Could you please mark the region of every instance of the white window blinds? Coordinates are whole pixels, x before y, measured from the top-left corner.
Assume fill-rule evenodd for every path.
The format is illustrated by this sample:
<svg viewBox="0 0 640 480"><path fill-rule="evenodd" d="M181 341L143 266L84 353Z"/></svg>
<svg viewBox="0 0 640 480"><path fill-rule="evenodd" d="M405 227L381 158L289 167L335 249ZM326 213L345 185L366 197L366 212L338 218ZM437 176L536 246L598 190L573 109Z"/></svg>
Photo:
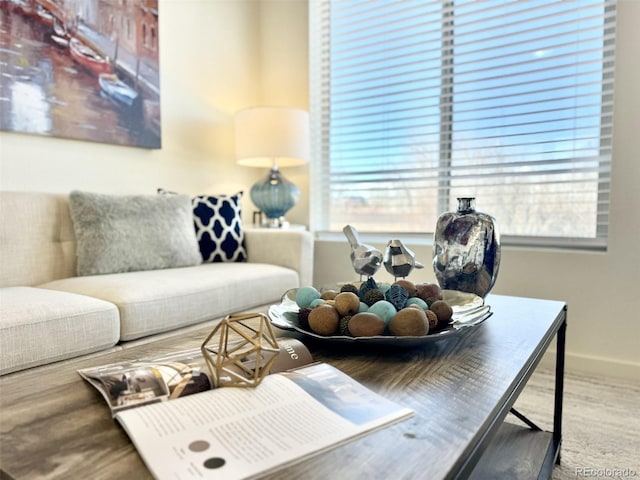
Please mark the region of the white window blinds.
<svg viewBox="0 0 640 480"><path fill-rule="evenodd" d="M476 209L496 216L503 236L517 241L605 247L608 223L615 19L615 2L602 0L558 1L457 0L345 1L311 0L311 91L315 152L312 174L312 225L318 231L340 231L345 224L352 224L361 232L432 232L439 214L457 207L457 196L476 196Z"/></svg>

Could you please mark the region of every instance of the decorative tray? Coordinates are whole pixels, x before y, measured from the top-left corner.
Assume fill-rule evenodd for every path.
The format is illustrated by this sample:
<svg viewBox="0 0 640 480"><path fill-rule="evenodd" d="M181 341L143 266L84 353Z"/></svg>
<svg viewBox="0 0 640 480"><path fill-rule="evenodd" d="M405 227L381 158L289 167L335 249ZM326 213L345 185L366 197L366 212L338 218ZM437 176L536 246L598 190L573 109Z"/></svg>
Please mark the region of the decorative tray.
<svg viewBox="0 0 640 480"><path fill-rule="evenodd" d="M452 320L448 327L437 332L423 336L395 336L387 335L363 337L354 337L338 335L332 336L325 336L300 328L298 324L297 315L299 308L295 300L296 289L291 289L284 293L280 304L271 306L268 311L268 316L273 326L283 329L296 331L306 336L329 342L350 344L351 343L390 346L409 348L454 337L463 332L480 324L492 314L489 305L485 305L483 299L477 295L451 290L443 290L444 300L452 307L453 313Z"/></svg>

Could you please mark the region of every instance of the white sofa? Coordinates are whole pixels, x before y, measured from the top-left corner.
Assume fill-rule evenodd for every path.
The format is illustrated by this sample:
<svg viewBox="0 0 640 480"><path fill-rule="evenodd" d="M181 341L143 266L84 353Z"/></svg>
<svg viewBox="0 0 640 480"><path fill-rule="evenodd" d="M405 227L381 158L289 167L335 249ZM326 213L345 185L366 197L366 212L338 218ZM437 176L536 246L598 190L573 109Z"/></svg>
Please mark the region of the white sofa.
<svg viewBox="0 0 640 480"><path fill-rule="evenodd" d="M257 308L276 302L287 289L312 283L313 241L310 232L292 230L244 229L247 262L204 263L185 267L83 276L76 276L76 242L68 195L31 192L0 192L0 375L110 348L120 343L220 318L234 312Z"/></svg>

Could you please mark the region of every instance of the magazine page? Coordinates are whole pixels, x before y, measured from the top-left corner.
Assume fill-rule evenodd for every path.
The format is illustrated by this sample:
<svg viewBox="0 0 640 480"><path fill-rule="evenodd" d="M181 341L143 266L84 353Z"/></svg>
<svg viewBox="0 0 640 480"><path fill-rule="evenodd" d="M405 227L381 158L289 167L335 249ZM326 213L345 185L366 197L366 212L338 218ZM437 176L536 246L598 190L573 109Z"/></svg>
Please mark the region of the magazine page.
<svg viewBox="0 0 640 480"><path fill-rule="evenodd" d="M159 479L240 479L254 477L333 447L372 430L411 416L414 411L402 407L372 392L345 374L327 364L320 363L276 375L268 375L257 388L221 388L177 400L120 412L116 416L132 440L152 474Z"/></svg>
<svg viewBox="0 0 640 480"><path fill-rule="evenodd" d="M119 411L148 404L166 401L212 389L210 373L200 348L160 356L99 366L78 370L79 374L102 394L114 415ZM299 340L288 338L278 338L280 351L269 372L276 373L314 362L310 352ZM255 360L255 355L242 360L243 365L251 367Z"/></svg>

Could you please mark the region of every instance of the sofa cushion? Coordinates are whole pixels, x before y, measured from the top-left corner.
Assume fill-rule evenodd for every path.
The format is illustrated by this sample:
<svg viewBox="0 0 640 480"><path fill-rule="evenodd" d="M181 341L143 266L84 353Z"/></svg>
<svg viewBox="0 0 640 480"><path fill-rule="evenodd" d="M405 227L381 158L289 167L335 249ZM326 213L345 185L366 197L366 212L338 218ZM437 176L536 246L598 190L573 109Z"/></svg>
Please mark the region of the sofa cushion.
<svg viewBox="0 0 640 480"><path fill-rule="evenodd" d="M0 375L19 370L98 351L116 345L120 332L117 307L111 303L77 294L30 287L0 287Z"/></svg>
<svg viewBox="0 0 640 480"><path fill-rule="evenodd" d="M76 270L75 240L72 222L69 214L68 195L31 192L3 192L0 196L0 287L17 286L31 286L61 278L73 276Z"/></svg>
<svg viewBox="0 0 640 480"><path fill-rule="evenodd" d="M241 200L244 192L229 196L225 195L199 195L192 198L194 222L195 231L203 261L208 262L246 261L247 255L244 240L244 234L242 223ZM162 195L175 195L175 192L159 188L158 193Z"/></svg>
<svg viewBox="0 0 640 480"><path fill-rule="evenodd" d="M45 288L78 293L102 299L117 305L120 312L121 330L121 340L130 340L222 317L235 312L278 302L285 291L299 286L299 278L296 271L288 268L267 264L227 262L223 263L207 263L192 267L72 278L59 280L40 285Z"/></svg>
<svg viewBox="0 0 640 480"><path fill-rule="evenodd" d="M81 276L167 268L194 265L202 262L193 228L190 197L183 195L160 196L154 195L126 195L120 196L74 191L70 193L70 211L77 243L77 274Z"/></svg>

